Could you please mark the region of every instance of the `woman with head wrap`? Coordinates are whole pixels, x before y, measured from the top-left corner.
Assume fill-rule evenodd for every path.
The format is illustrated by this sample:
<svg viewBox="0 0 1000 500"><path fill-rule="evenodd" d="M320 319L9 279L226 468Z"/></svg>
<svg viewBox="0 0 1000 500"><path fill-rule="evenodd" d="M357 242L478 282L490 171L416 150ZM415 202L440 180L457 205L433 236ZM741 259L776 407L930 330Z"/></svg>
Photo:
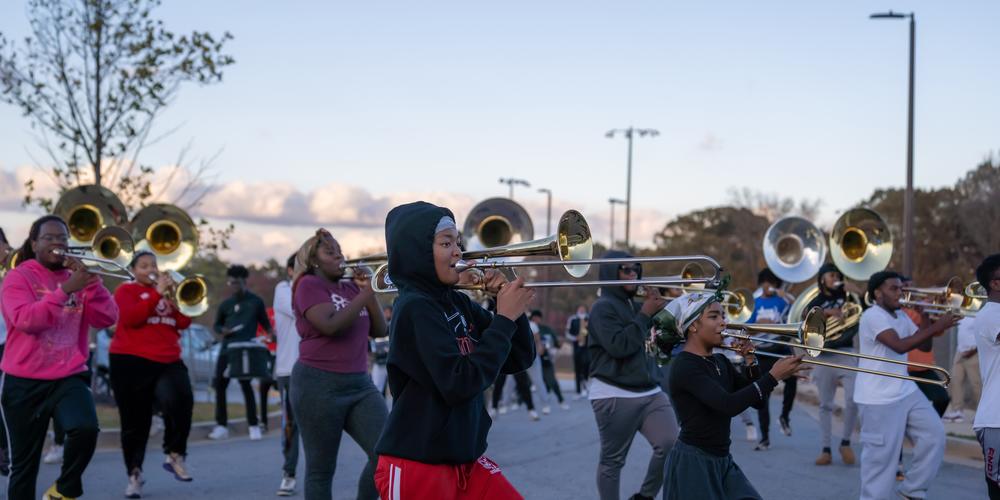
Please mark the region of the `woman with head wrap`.
<svg viewBox="0 0 1000 500"><path fill-rule="evenodd" d="M292 289L293 305L297 330L300 334L299 357L292 369L290 384L292 411L297 419L305 453L305 498L309 500L332 498L332 484L342 433L348 433L369 457L358 483L357 499L374 499L378 497L373 477L376 457L374 447L387 416L386 405L368 373L368 338L385 336L386 326L384 318L366 275L344 280L343 257L339 243L325 230L321 229L303 244L296 257Z"/></svg>
<svg viewBox="0 0 1000 500"><path fill-rule="evenodd" d="M778 380L794 375L803 369L800 356L782 358L774 364L769 373L761 375L749 343L743 340L736 344L747 361L747 374L740 373L723 354L712 354L712 349L722 346L725 317L718 293L699 292L682 296L674 300L654 320L664 334L686 343L684 349L671 362L669 390L681 428L679 438L669 455L664 484L664 499L698 499L761 498L729 453L731 419L750 407L766 403L766 394L774 388Z"/></svg>

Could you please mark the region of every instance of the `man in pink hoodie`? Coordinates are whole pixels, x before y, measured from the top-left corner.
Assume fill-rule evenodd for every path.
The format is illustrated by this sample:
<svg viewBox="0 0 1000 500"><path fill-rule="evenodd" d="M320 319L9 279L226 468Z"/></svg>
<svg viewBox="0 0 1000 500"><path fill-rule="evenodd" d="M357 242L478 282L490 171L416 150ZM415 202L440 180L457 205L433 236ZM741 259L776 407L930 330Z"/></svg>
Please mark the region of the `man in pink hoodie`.
<svg viewBox="0 0 1000 500"><path fill-rule="evenodd" d="M0 399L12 460L7 496L13 500L37 498L35 490L40 457L49 420L55 419L66 431L64 459L60 476L41 498L54 500L82 496L81 478L95 450L99 428L88 376L88 329L109 327L117 321L118 309L110 294L98 277L88 272L80 261L60 255L67 249L69 230L62 218L50 215L36 220L31 226L28 239L21 248L17 267L6 275L0 291L0 303L9 334L1 366Z"/></svg>

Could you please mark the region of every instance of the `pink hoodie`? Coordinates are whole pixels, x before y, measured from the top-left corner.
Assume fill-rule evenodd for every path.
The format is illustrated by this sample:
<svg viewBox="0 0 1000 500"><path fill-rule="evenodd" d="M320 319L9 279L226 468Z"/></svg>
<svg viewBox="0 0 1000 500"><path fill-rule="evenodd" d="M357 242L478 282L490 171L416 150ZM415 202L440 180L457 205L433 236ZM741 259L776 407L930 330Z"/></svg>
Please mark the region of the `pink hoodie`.
<svg viewBox="0 0 1000 500"><path fill-rule="evenodd" d="M68 296L59 286L70 277L70 270L51 271L33 259L24 262L8 273L2 284L0 303L8 331L8 336L0 370L18 377L43 380L55 380L86 371L88 356L88 327L105 328L116 323L119 311L109 291L98 281Z"/></svg>

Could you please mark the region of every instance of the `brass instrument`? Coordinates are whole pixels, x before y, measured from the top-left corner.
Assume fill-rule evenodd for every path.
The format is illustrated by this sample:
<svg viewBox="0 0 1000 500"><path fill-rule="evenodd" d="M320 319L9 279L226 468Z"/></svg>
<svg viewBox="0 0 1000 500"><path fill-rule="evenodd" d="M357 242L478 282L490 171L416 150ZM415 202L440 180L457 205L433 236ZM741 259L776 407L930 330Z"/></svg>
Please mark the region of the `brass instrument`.
<svg viewBox="0 0 1000 500"><path fill-rule="evenodd" d="M132 236L135 241L137 250L149 251L156 255L159 269L176 270L183 268L195 255L198 245L198 228L188 214L180 208L170 204L152 204L141 209L133 218L130 224Z"/></svg>
<svg viewBox="0 0 1000 500"><path fill-rule="evenodd" d="M721 336L754 342L781 345L799 349L805 349L807 357L801 359L803 363L907 380L946 387L950 382L950 372L938 366L858 353L835 350L823 347L826 337L826 322L822 310L816 306L806 314L802 322L786 324L764 324L728 323ZM931 380L889 372L845 365L812 359L822 353L830 353L932 370L942 375L943 380ZM661 354L657 357L662 358L662 352L669 345L683 342L684 338L676 338L664 332L664 322L673 320L669 313L665 310L653 317L655 333L651 345ZM794 341L785 341L754 336L749 333L768 334L792 337ZM777 358L786 357L779 354L762 351L754 349L753 354ZM722 346L726 349L738 351L735 346Z"/></svg>
<svg viewBox="0 0 1000 500"><path fill-rule="evenodd" d="M871 275L886 268L891 258L893 247L891 231L888 225L877 212L866 208L857 208L846 211L836 222L829 236L829 243L832 260L845 277L860 281L867 281Z"/></svg>
<svg viewBox="0 0 1000 500"><path fill-rule="evenodd" d="M471 210L464 223L462 233L465 240L467 250L473 251L530 241L534 238L534 230L530 216L524 208L512 200L505 198L490 198L476 204Z"/></svg>
<svg viewBox="0 0 1000 500"><path fill-rule="evenodd" d="M900 300L900 304L904 307L920 308L931 316L938 316L949 313L964 317L974 317L982 305L982 300L974 294L967 294L969 286L963 286L958 277L952 277L944 287L902 287L903 295Z"/></svg>
<svg viewBox="0 0 1000 500"><path fill-rule="evenodd" d="M120 199L111 191L103 186L95 185L83 185L71 189L62 194L56 203L53 213L65 221L69 229L71 246L89 246L99 231L105 227L116 226L124 226L127 222L127 211Z"/></svg>
<svg viewBox="0 0 1000 500"><path fill-rule="evenodd" d="M507 259L531 256L554 256L565 262L575 261L580 262L591 258L593 254L593 241L589 226L582 214L574 210L569 210L562 214L559 220L556 234L535 240L513 243L501 246L463 252L463 261L482 260L481 267L516 267L512 260L494 261L490 259ZM589 270L589 265L578 263L568 263L563 265L569 274L576 278L583 277ZM486 262L491 262L496 265L487 265Z"/></svg>
<svg viewBox="0 0 1000 500"><path fill-rule="evenodd" d="M863 309L860 298L855 294L847 292L845 301L841 308L842 313L840 317L832 316L826 318L826 330L825 334L827 342L832 342L839 339L846 331L859 324ZM791 322L801 321L806 312L805 307L819 295L819 284L813 284L802 293L793 303L790 307L788 317Z"/></svg>
<svg viewBox="0 0 1000 500"><path fill-rule="evenodd" d="M801 217L787 216L776 221L767 229L762 244L765 261L769 269L782 280L791 283L801 283L815 276L825 260L827 248L822 231L809 221Z"/></svg>
<svg viewBox="0 0 1000 500"><path fill-rule="evenodd" d="M116 226L109 226L100 230L92 236L90 245L69 246L65 250L55 249L55 254L78 259L85 263L90 262L94 266L88 266L88 272L119 279L130 279L134 278L128 267L134 253L134 243L126 230Z"/></svg>
<svg viewBox="0 0 1000 500"><path fill-rule="evenodd" d="M378 267L387 263L387 252L353 259L345 260L340 267L345 270L344 279L353 279L356 273L360 272L365 275L369 276L373 276Z"/></svg>
<svg viewBox="0 0 1000 500"><path fill-rule="evenodd" d="M972 281L963 289L963 294L970 299L984 301L988 299L988 294L984 286L977 281Z"/></svg>
<svg viewBox="0 0 1000 500"><path fill-rule="evenodd" d="M170 296L176 304L179 312L189 317L196 317L202 315L209 309L208 294L208 285L203 276L197 275L187 278L176 271L168 270L166 272L174 283L171 292ZM158 277L155 273L148 276L153 282L157 281Z"/></svg>

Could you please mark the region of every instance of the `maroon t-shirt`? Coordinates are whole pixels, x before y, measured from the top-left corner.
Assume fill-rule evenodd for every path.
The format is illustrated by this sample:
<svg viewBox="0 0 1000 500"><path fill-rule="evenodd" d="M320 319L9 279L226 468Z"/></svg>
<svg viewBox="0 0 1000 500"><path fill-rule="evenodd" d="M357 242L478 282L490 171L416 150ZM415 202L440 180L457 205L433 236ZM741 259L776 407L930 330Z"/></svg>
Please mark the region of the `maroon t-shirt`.
<svg viewBox="0 0 1000 500"><path fill-rule="evenodd" d="M333 303L337 311L343 310L360 292L358 286L350 280L344 280L334 283L313 275L304 275L299 281L295 289L293 301L297 329L301 337L299 348L299 362L314 368L339 373L367 373L367 352L370 327L370 318L367 310L363 309L346 330L334 336L323 335L305 318L305 312L315 305L326 303Z"/></svg>

